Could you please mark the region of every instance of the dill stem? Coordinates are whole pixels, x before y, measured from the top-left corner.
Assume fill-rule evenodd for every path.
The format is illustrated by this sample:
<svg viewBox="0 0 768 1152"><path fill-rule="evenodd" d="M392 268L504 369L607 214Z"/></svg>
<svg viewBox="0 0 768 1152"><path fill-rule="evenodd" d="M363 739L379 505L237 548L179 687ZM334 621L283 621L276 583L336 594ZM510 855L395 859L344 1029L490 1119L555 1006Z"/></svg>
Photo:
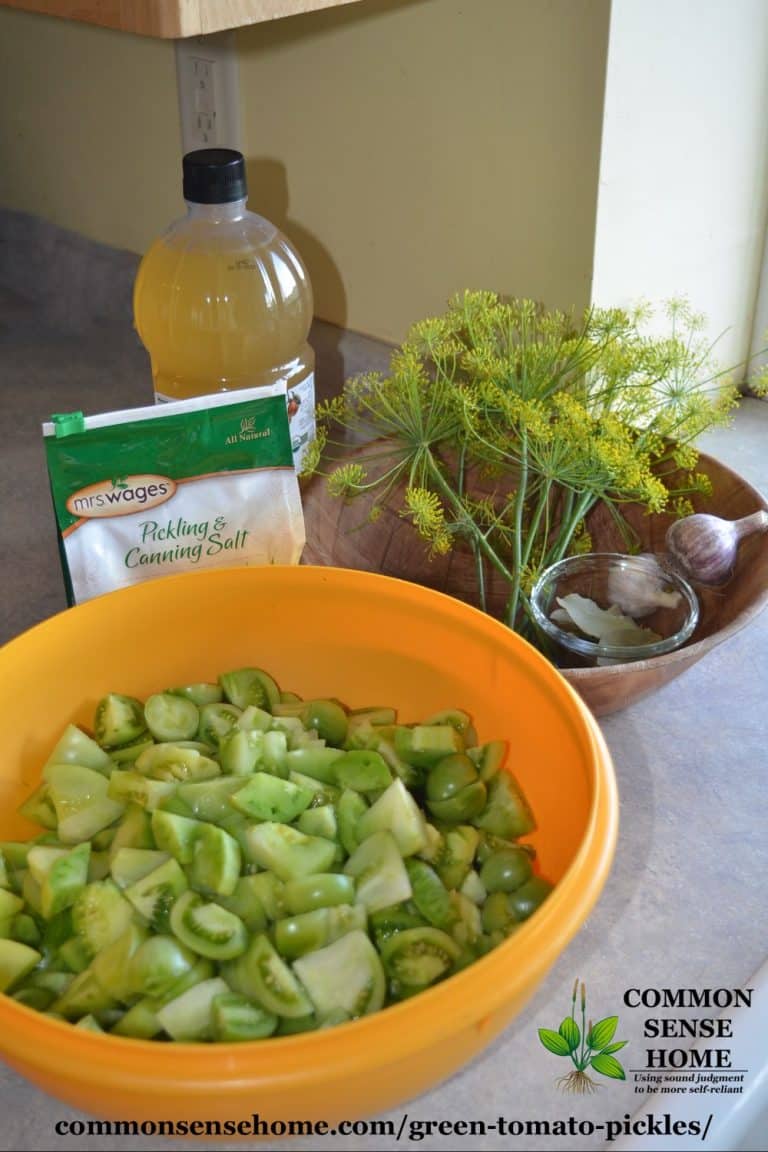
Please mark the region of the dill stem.
<svg viewBox="0 0 768 1152"><path fill-rule="evenodd" d="M529 471L527 430L523 429L521 433L520 453L521 457L519 481L515 501L514 536L514 567L512 585L508 608L507 622L510 628L514 629L519 605L523 560L522 538L524 510Z"/></svg>
<svg viewBox="0 0 768 1152"><path fill-rule="evenodd" d="M466 527L467 514L463 504L451 486L448 484L430 452L426 452L426 466L430 477L436 488L460 519ZM513 579L512 574L474 522L470 520L471 541L496 569L505 580L511 583Z"/></svg>

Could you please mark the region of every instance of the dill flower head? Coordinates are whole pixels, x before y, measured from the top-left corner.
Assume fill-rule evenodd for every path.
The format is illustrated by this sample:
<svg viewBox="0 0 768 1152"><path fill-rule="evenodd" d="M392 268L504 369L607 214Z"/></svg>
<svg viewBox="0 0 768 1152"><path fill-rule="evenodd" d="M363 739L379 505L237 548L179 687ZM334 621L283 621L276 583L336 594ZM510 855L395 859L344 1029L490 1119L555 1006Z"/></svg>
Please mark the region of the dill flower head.
<svg viewBox="0 0 768 1152"><path fill-rule="evenodd" d="M682 299L665 305L667 331L662 337L649 333L653 310L643 301L631 309L589 309L581 316L547 308L529 299L506 299L491 291L466 291L453 297L444 313L418 321L392 356L388 373L365 373L347 381L342 395L319 409L322 445L311 459L314 470L321 468L322 448L337 424L368 440L368 451L331 472L328 482L331 493L346 498L365 491L374 498L372 519L387 505L411 522L431 556L444 554L463 540L475 557L480 605L484 604L485 571L492 568L509 584L508 624L526 629L528 591L540 572L553 561L592 547L585 519L597 503L605 504L628 546L633 537L621 511L629 502L649 512L687 513L692 493L706 491L707 478L697 471L696 437L712 425L729 421L737 392L712 360L712 346L704 339L705 320Z"/></svg>

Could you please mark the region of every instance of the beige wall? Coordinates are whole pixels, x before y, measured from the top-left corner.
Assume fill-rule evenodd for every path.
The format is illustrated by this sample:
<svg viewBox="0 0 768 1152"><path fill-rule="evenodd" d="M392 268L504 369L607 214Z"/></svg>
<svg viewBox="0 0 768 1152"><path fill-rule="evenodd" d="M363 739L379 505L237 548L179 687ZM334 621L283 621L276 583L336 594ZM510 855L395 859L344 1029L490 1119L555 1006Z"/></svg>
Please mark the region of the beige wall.
<svg viewBox="0 0 768 1152"><path fill-rule="evenodd" d="M183 208L178 188L180 180L180 145L173 43L0 8L0 67L3 80L0 104L0 206L29 212L108 244L140 252Z"/></svg>
<svg viewBox="0 0 768 1152"><path fill-rule="evenodd" d="M241 30L238 34L244 138L251 165L251 203L286 228L308 261L316 291L318 315L353 328L397 341L411 322L442 307L449 294L470 286L530 295L563 306L587 304L590 292L609 8L608 0L366 0L358 5Z"/></svg>
<svg viewBox="0 0 768 1152"><path fill-rule="evenodd" d="M399 340L410 322L442 308L448 295L467 286L533 295L559 305L585 305L590 293L609 10L609 0L363 0L358 4L238 31L244 142L251 184L251 206L287 229L310 265L318 316L383 338ZM27 210L104 242L141 252L183 208L179 187L179 138L173 44L0 9L0 64L11 99L0 100L0 206Z"/></svg>

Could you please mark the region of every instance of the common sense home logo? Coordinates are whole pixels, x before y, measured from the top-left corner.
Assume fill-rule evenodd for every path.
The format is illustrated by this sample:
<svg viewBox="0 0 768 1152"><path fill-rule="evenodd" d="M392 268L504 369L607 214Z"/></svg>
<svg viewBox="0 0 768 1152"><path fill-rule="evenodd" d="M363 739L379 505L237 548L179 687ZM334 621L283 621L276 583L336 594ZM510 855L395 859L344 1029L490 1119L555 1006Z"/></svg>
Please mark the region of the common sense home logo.
<svg viewBox="0 0 768 1152"><path fill-rule="evenodd" d="M176 483L169 477L151 474L137 474L100 481L82 488L70 495L66 502L67 511L74 516L88 519L95 518L106 518L129 515L140 509L146 510L158 506L172 497L176 489Z"/></svg>
<svg viewBox="0 0 768 1152"><path fill-rule="evenodd" d="M618 1023L618 1016L605 1017L594 1023L587 1018L585 984L576 979L573 987L571 1013L563 1019L557 1031L541 1028L538 1033L542 1045L553 1055L570 1059L574 1068L557 1080L557 1086L565 1093L584 1094L595 1092L599 1086L589 1073L594 1072L609 1079L622 1080L626 1079L624 1068L614 1054L626 1045L627 1041L613 1041ZM576 1019L576 1004L580 986L580 1025Z"/></svg>

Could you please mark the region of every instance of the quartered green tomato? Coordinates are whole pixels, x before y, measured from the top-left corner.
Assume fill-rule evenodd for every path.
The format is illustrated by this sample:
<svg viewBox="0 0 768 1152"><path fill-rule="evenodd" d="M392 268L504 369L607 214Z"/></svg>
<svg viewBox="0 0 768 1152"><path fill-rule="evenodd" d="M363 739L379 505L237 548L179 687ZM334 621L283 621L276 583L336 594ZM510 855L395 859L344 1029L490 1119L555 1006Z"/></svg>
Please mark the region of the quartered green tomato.
<svg viewBox="0 0 768 1152"><path fill-rule="evenodd" d="M394 933L381 942L381 953L385 968L396 985L409 989L419 989L427 987L447 975L460 954L460 948L448 934L434 927L408 929Z"/></svg>
<svg viewBox="0 0 768 1152"><path fill-rule="evenodd" d="M471 759L465 753L456 753L443 758L429 771L426 787L427 806L437 819L451 823L463 822L473 818L483 811L486 803L487 789Z"/></svg>
<svg viewBox="0 0 768 1152"><path fill-rule="evenodd" d="M346 738L348 726L348 719L346 711L338 702L331 700L316 699L306 703L301 712L301 718L305 728L315 730L322 739L328 744L341 747Z"/></svg>
<svg viewBox="0 0 768 1152"><path fill-rule="evenodd" d="M523 847L516 846L502 849L488 856L482 865L480 872L480 879L488 892L514 892L529 880L532 874L532 867L530 854Z"/></svg>

